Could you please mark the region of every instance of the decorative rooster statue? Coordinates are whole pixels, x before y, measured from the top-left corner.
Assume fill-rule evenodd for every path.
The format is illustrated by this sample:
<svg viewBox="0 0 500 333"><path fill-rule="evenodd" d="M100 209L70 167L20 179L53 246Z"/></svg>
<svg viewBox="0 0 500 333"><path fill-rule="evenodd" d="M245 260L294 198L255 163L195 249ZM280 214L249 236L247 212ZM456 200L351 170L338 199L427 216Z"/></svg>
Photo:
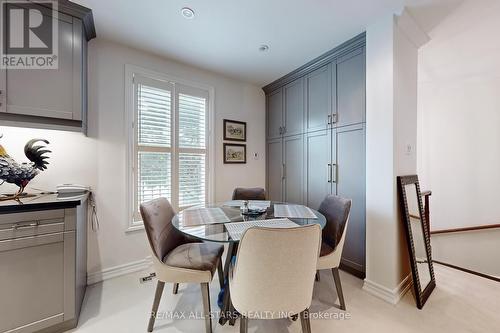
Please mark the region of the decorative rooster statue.
<svg viewBox="0 0 500 333"><path fill-rule="evenodd" d="M15 194L3 196L0 196L0 201L15 199L20 197L28 183L41 171L47 169L47 164L50 164L45 160L49 158L43 154L50 153L50 150L44 149L46 147L42 145L34 146L38 142L44 142L46 145L50 143L44 139L32 139L26 143L24 150L26 157L32 162L28 163L19 163L9 156L3 146L0 144L0 185L5 182L17 185L20 189ZM0 134L0 138L4 137Z"/></svg>

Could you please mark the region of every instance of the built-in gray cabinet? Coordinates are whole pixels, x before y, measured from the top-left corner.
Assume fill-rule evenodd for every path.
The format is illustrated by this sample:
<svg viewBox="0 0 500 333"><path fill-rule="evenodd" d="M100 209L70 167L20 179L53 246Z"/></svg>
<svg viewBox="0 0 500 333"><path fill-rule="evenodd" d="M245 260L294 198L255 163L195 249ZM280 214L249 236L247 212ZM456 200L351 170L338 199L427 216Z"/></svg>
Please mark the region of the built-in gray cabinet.
<svg viewBox="0 0 500 333"><path fill-rule="evenodd" d="M300 134L304 133L304 90L303 79L300 78L285 86L284 89L284 99L285 103L283 111L284 119L282 133L284 136L288 136Z"/></svg>
<svg viewBox="0 0 500 333"><path fill-rule="evenodd" d="M82 20L60 13L58 19L58 32L59 36L58 45L58 69L7 69L5 81L7 95L5 112L12 114L71 120L81 121L83 116L83 66L82 51L84 38Z"/></svg>
<svg viewBox="0 0 500 333"><path fill-rule="evenodd" d="M365 122L365 88L366 84L365 75L365 52L363 47L350 53L340 58L336 62L336 77L337 87L336 92L337 96L336 115L334 120L337 127Z"/></svg>
<svg viewBox="0 0 500 333"><path fill-rule="evenodd" d="M283 201L283 179L284 175L283 152L282 138L276 138L278 139L269 140L267 143L267 173L266 171L267 179L267 192L270 199L274 201Z"/></svg>
<svg viewBox="0 0 500 333"><path fill-rule="evenodd" d="M0 120L4 120L9 125L23 126L29 124L30 127L53 128L65 129L70 127L86 131L87 107L87 42L96 36L91 10L68 1L59 2L57 20L58 41L56 51L58 66L54 69L23 69L9 68L0 70ZM52 19L52 11L43 8L44 4L39 4L45 19ZM51 30L45 33L50 34Z"/></svg>
<svg viewBox="0 0 500 333"><path fill-rule="evenodd" d="M305 79L306 91L306 131L309 132L319 130L323 130L329 127L330 120L332 109L332 94L335 90L332 87L332 65L328 64L306 75Z"/></svg>
<svg viewBox="0 0 500 333"><path fill-rule="evenodd" d="M283 89L278 89L272 93L267 96L267 135L268 139L275 139L281 137L282 132L283 114Z"/></svg>
<svg viewBox="0 0 500 333"><path fill-rule="evenodd" d="M284 163L283 170L283 181L284 179L283 193L284 201L291 203L302 204L303 202L303 181L304 173L303 175L304 167L304 135L287 136L283 140L283 145L284 149L283 154Z"/></svg>
<svg viewBox="0 0 500 333"><path fill-rule="evenodd" d="M341 265L342 268L360 277L365 277L365 231L366 227L365 182L365 131L365 36L361 35L265 87L267 98L268 140L267 157L267 189L271 200L301 203L317 210L326 195L333 194L352 199L352 206Z"/></svg>

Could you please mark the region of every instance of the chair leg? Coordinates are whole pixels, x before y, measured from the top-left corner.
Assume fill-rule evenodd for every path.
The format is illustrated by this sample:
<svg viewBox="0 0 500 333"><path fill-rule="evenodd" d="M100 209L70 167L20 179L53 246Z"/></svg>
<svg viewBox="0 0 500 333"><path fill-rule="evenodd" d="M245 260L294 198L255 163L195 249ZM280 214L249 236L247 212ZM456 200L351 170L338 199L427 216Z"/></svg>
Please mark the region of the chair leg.
<svg viewBox="0 0 500 333"><path fill-rule="evenodd" d="M222 259L219 259L218 268L217 267L219 282L221 290L224 288L224 275L223 270Z"/></svg>
<svg viewBox="0 0 500 333"><path fill-rule="evenodd" d="M201 283L201 288L203 301L204 315L205 319L206 333L211 333L212 331L211 309L210 303L209 288L209 284L207 283Z"/></svg>
<svg viewBox="0 0 500 333"><path fill-rule="evenodd" d="M336 268L332 268L332 272L335 283L336 289L340 304L340 308L345 311L346 309L343 293L340 277L339 271L338 267Z"/></svg>
<svg viewBox="0 0 500 333"><path fill-rule="evenodd" d="M320 278L319 269L316 273L315 279L316 281L320 281Z"/></svg>
<svg viewBox="0 0 500 333"><path fill-rule="evenodd" d="M309 315L309 311L310 310L306 309L300 313L301 322L302 330L303 333L311 333L310 319Z"/></svg>
<svg viewBox="0 0 500 333"><path fill-rule="evenodd" d="M147 331L152 333L154 327L155 319L156 318L159 305L163 291L165 283L161 281L158 281L157 284L153 306L151 311L150 318Z"/></svg>
<svg viewBox="0 0 500 333"><path fill-rule="evenodd" d="M179 285L178 283L174 283L173 286L173 290L172 292L174 295L178 293L178 289Z"/></svg>
<svg viewBox="0 0 500 333"><path fill-rule="evenodd" d="M240 318L240 333L248 333L248 318L242 315Z"/></svg>

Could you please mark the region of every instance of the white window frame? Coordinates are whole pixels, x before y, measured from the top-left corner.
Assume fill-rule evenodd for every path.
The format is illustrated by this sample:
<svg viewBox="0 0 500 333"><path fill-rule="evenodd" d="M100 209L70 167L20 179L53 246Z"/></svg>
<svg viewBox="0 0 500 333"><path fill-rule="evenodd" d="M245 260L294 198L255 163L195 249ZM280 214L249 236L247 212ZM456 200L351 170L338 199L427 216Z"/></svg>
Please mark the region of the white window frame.
<svg viewBox="0 0 500 333"><path fill-rule="evenodd" d="M126 189L127 215L126 232L130 232L145 229L142 221L134 220L136 193L135 194L134 169L136 170L135 134L136 128L135 92L134 77L138 76L153 80L162 81L168 84L179 84L184 86L207 91L208 95L206 127L207 144L206 149L206 198L207 202L212 202L215 197L214 167L215 165L215 136L214 132L215 126L215 91L213 87L203 84L187 80L140 67L135 65L125 64L125 131L127 139L127 184ZM172 140L170 151L175 150L175 144ZM172 191L175 190L174 180L172 178ZM175 162L173 157L171 161L174 170ZM176 99L173 94L171 98Z"/></svg>

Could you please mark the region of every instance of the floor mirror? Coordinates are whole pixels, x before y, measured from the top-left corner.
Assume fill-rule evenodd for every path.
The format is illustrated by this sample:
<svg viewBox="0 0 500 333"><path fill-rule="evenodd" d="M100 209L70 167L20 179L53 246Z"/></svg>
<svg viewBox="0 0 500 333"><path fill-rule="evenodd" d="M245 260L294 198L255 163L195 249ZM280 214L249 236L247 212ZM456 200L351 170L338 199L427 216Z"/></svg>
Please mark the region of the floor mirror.
<svg viewBox="0 0 500 333"><path fill-rule="evenodd" d="M397 178L399 198L401 210L401 218L404 226L411 266L414 292L418 309L422 308L436 286L431 254L430 237L428 231L427 222L425 217L418 177L417 175L411 175L409 176L401 176Z"/></svg>

